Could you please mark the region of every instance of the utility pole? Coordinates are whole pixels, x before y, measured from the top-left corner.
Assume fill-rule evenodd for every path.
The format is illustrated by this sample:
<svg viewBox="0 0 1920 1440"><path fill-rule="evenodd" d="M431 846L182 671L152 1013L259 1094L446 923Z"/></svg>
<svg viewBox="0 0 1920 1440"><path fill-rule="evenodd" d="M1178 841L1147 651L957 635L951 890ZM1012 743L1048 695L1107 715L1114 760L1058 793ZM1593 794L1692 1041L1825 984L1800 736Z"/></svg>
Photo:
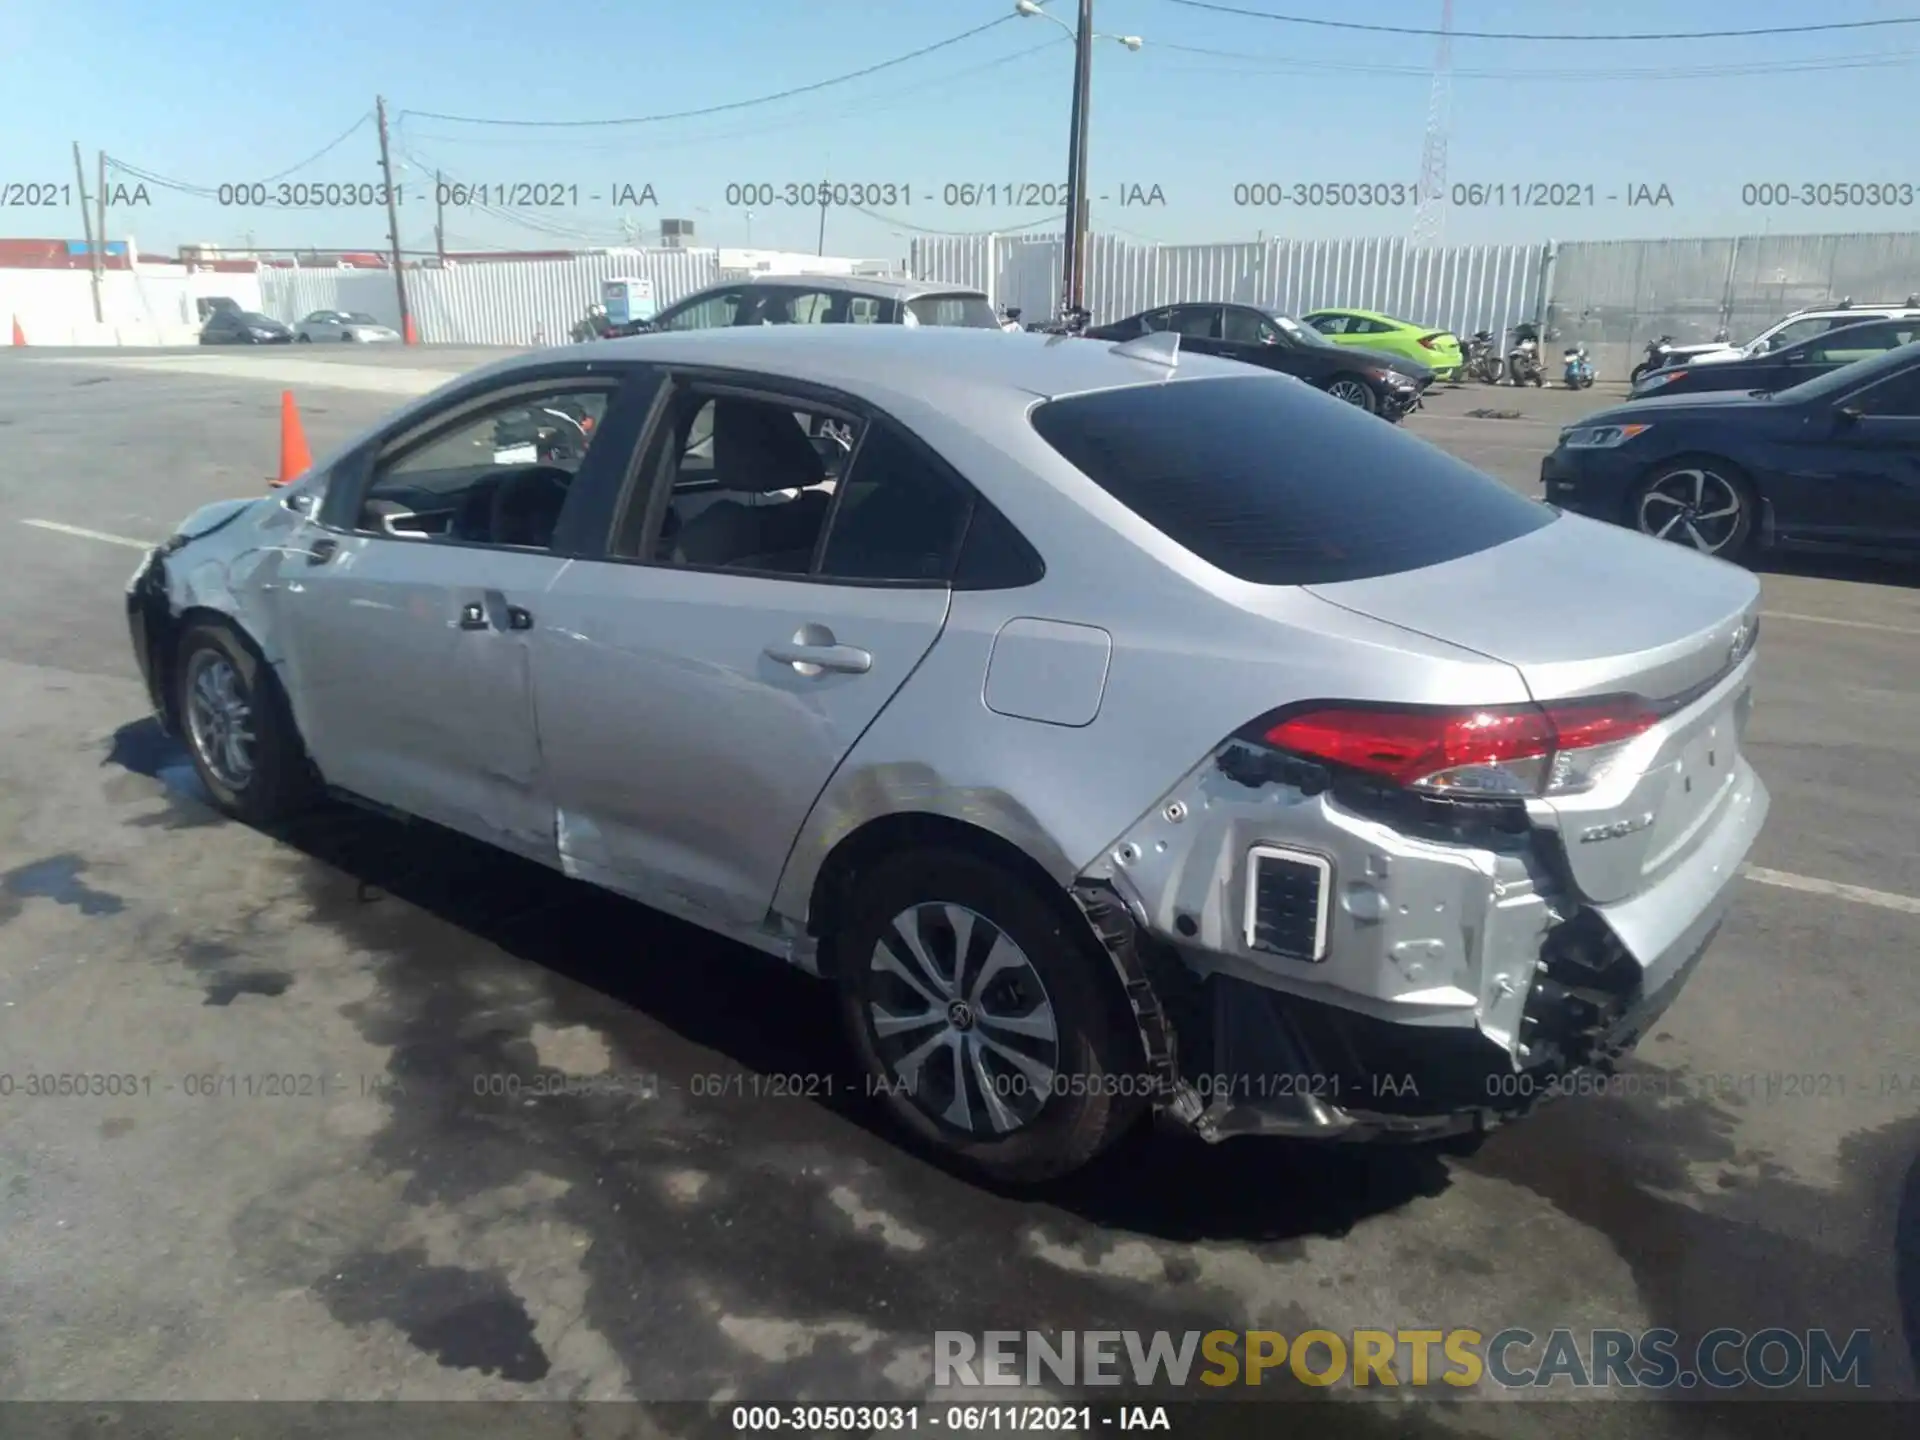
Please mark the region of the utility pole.
<svg viewBox="0 0 1920 1440"><path fill-rule="evenodd" d="M437 258L443 268L446 263L446 256L444 238L444 198L445 188L441 173L436 170L435 179L436 216L435 227L435 235Z"/></svg>
<svg viewBox="0 0 1920 1440"><path fill-rule="evenodd" d="M824 256L824 243L828 206L828 196L826 186L822 185L817 251L818 256Z"/></svg>
<svg viewBox="0 0 1920 1440"><path fill-rule="evenodd" d="M381 163L390 227L389 237L392 263L403 335L407 343L415 343L416 338L409 308L401 256L400 237L397 214L397 194L394 184L384 97L376 97L376 111Z"/></svg>
<svg viewBox="0 0 1920 1440"><path fill-rule="evenodd" d="M100 266L103 272L106 265L106 252L108 244L106 229L107 191L107 158L103 149L97 153L97 172L95 232L98 238L101 253ZM128 257L128 267L131 272L134 258L130 251Z"/></svg>
<svg viewBox="0 0 1920 1440"><path fill-rule="evenodd" d="M73 145L74 160L78 185L79 205L90 262L93 306L96 323L104 323L100 246L95 241L85 182L85 174L80 145L77 139Z"/></svg>
<svg viewBox="0 0 1920 1440"><path fill-rule="evenodd" d="M1093 33L1092 0L1080 0L1075 39L1075 68L1070 127L1070 147L1067 220L1063 261L1063 317L1067 310L1081 306L1084 292L1084 256L1088 213L1087 182L1087 143Z"/></svg>

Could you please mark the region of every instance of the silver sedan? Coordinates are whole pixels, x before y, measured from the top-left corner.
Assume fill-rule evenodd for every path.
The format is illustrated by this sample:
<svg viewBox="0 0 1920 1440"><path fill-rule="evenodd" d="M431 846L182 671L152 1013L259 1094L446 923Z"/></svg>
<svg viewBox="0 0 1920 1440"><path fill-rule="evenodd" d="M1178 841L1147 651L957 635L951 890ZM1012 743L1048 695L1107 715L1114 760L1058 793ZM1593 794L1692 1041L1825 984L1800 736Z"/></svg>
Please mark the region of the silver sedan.
<svg viewBox="0 0 1920 1440"><path fill-rule="evenodd" d="M399 332L363 312L348 312L333 310L321 310L310 313L295 326L296 342L335 342L384 343L399 342L402 337Z"/></svg>
<svg viewBox="0 0 1920 1440"><path fill-rule="evenodd" d="M371 803L447 826L776 955L837 987L850 1046L905 1135L1007 1181L1037 1181L1081 1166L1151 1111L1213 1140L1249 1132L1347 1140L1477 1136L1616 1062L1671 1000L1720 923L1769 801L1741 749L1750 706L1759 588L1746 571L1524 499L1459 461L1292 378L1180 351L1168 334L1115 344L984 331L854 327L751 327L658 335L504 360L412 404L281 492L202 509L144 563L127 592L132 639L156 707L227 814L259 824L326 797Z"/></svg>

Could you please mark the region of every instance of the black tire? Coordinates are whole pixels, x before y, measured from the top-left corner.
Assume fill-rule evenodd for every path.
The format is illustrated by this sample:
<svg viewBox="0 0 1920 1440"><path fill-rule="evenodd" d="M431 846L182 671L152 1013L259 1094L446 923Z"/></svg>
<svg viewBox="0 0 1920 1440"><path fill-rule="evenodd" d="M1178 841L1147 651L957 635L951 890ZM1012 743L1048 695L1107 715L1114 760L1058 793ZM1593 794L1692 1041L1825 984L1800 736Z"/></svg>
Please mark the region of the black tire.
<svg viewBox="0 0 1920 1440"><path fill-rule="evenodd" d="M295 336L297 343L311 343L311 336L303 333Z"/></svg>
<svg viewBox="0 0 1920 1440"><path fill-rule="evenodd" d="M1348 399L1344 396L1336 397L1370 414L1377 414L1379 410L1379 399L1372 386L1360 376L1347 371L1332 376L1325 386L1329 394L1336 385L1349 384L1358 388L1359 399Z"/></svg>
<svg viewBox="0 0 1920 1440"><path fill-rule="evenodd" d="M342 343L353 343L355 338L350 331L343 331L341 337Z"/></svg>
<svg viewBox="0 0 1920 1440"><path fill-rule="evenodd" d="M173 672L180 733L198 775L218 810L249 825L266 825L298 812L317 798L318 786L276 675L230 627L215 621L192 624L181 637ZM228 666L248 707L252 744L251 774L238 782L209 759L195 719L193 689L205 664Z"/></svg>
<svg viewBox="0 0 1920 1440"><path fill-rule="evenodd" d="M1001 1183L1035 1184L1076 1171L1112 1144L1145 1111L1149 1088L1138 1041L1107 960L1090 931L1081 932L1026 880L993 863L960 850L922 849L892 857L865 875L830 943L837 979L842 1019L872 1091L911 1139ZM919 907L945 904L969 909L1019 947L1051 1010L1056 1037L1054 1076L1044 1097L1024 1088L1015 1068L998 1061L992 1092L1032 1111L1018 1127L996 1135L958 1126L937 1116L953 1092L952 1067L941 1051L910 1092L882 1052L870 1006L936 1014L872 960L899 918ZM986 1117L976 1069L968 1089L970 1108ZM974 995L985 1014L992 985ZM1028 974L1019 967L1002 973L1023 984ZM905 1049L914 1045L917 1028L896 1042Z"/></svg>
<svg viewBox="0 0 1920 1440"><path fill-rule="evenodd" d="M1649 371L1653 367L1647 362L1642 362L1634 367L1630 373L1630 384L1637 384Z"/></svg>
<svg viewBox="0 0 1920 1440"><path fill-rule="evenodd" d="M1681 544L1686 542L1657 534L1658 523L1647 518L1646 496L1657 489L1671 489L1676 479L1696 470L1712 478L1702 488L1704 494L1714 490L1713 481L1720 481L1738 502L1739 509L1723 543L1704 551L1691 544L1686 547L1735 563L1743 559L1751 549L1759 507L1757 492L1749 476L1737 466L1715 455L1696 454L1674 457L1649 468L1631 491L1623 523L1643 534ZM1705 532L1710 540L1720 539L1717 526ZM1703 508L1710 512L1717 506L1710 499Z"/></svg>

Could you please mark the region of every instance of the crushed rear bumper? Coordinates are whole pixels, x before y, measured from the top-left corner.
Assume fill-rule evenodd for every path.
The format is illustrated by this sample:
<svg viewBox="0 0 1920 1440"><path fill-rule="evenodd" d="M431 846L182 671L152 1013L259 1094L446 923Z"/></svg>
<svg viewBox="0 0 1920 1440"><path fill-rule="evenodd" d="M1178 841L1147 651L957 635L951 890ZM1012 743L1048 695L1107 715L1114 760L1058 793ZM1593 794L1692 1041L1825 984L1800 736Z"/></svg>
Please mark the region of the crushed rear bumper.
<svg viewBox="0 0 1920 1440"><path fill-rule="evenodd" d="M1491 1129L1561 1095L1593 1094L1677 997L1714 938L1732 902L1738 873L1768 811L1766 789L1744 762L1737 801L1686 864L1645 895L1611 907L1583 905L1568 882L1556 834L1463 818L1448 831L1430 816L1398 826L1353 813L1314 787L1231 777L1212 765L1196 773L1082 876L1075 895L1106 899L1100 933L1128 985L1164 1113L1211 1141L1252 1133L1354 1141L1429 1138ZM1323 864L1318 894L1297 889L1268 903L1254 856L1272 847Z"/></svg>

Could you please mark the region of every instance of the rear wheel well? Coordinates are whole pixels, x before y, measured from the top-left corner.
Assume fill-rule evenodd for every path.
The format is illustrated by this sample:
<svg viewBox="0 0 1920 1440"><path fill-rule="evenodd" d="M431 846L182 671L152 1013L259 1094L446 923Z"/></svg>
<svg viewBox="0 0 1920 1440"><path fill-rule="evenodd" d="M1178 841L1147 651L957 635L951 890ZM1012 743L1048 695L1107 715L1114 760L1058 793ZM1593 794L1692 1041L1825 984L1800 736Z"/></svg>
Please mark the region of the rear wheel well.
<svg viewBox="0 0 1920 1440"><path fill-rule="evenodd" d="M1137 1021L1116 967L1088 914L1072 894L1032 856L1013 842L979 826L937 814L911 812L888 815L869 822L840 841L826 858L813 885L806 928L818 941L818 973L829 982L838 981L843 958L834 953L834 941L849 902L857 892L864 873L911 850L954 850L995 865L1026 884L1061 921L1064 933L1078 941L1100 992L1110 1006L1116 1030L1136 1052L1142 1043Z"/></svg>
<svg viewBox="0 0 1920 1440"><path fill-rule="evenodd" d="M1088 930L1086 919L1065 888L1043 866L1015 844L986 829L942 815L910 812L887 815L866 823L838 843L823 862L812 889L807 919L807 930L821 942L821 973L832 979L838 959L830 953L833 937L863 874L879 862L909 850L928 849L958 850L998 865L1031 884L1059 914L1081 930Z"/></svg>

